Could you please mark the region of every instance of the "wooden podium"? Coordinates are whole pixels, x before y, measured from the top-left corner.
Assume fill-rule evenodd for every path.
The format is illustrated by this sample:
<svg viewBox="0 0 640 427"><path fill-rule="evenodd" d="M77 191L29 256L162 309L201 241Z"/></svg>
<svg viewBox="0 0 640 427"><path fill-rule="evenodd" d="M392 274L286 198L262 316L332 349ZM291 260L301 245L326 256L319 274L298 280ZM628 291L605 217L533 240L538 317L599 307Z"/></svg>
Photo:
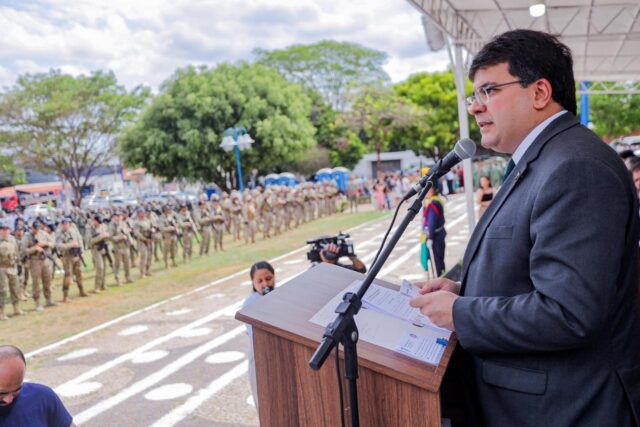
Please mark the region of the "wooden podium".
<svg viewBox="0 0 640 427"><path fill-rule="evenodd" d="M324 327L308 322L327 302L356 279L364 278L362 274L328 264L318 264L237 313L235 318L253 326L253 341L258 392L260 425L264 427L303 426L340 426L339 398L333 351L319 372L312 370L308 363L323 335ZM440 385L457 340L453 333L438 367L433 366L361 340L358 343L359 368L358 399L361 426L441 426ZM349 404L346 383L343 377L345 420L349 420ZM397 288L393 285L376 280L376 284ZM340 373L344 375L342 360Z"/></svg>

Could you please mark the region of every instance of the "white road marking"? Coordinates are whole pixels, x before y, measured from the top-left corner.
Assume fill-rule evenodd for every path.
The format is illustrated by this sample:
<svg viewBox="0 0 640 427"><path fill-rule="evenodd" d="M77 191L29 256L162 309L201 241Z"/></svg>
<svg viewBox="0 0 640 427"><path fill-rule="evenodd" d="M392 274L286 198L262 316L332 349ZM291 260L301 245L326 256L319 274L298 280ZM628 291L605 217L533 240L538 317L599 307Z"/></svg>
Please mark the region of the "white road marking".
<svg viewBox="0 0 640 427"><path fill-rule="evenodd" d="M128 336L138 334L147 331L150 327L146 325L134 325L130 327L123 330L119 332L118 333L119 336Z"/></svg>
<svg viewBox="0 0 640 427"><path fill-rule="evenodd" d="M56 360L60 361L64 361L76 359L88 356L95 353L99 350L96 348L85 348L83 349L79 349L71 352L63 356L57 358Z"/></svg>
<svg viewBox="0 0 640 427"><path fill-rule="evenodd" d="M241 286L248 286L252 285L252 281L250 279L249 281L245 281L241 283Z"/></svg>
<svg viewBox="0 0 640 427"><path fill-rule="evenodd" d="M207 335L211 333L213 329L209 328L204 327L206 328L196 328L187 330L182 332L179 336L185 338L199 337Z"/></svg>
<svg viewBox="0 0 640 427"><path fill-rule="evenodd" d="M166 299L103 323L72 336L53 343L28 353L24 357L28 359L42 353L59 347L101 330L137 315L154 309L170 302L175 301L198 292L223 283L226 281L245 274L249 273L249 268L247 268L213 281L209 283L186 292ZM269 260L270 263L277 261L302 251L307 250L308 246L305 245ZM350 233L374 223L382 221L386 217L374 219L358 225L344 232Z"/></svg>
<svg viewBox="0 0 640 427"><path fill-rule="evenodd" d="M206 299L216 299L224 297L225 295L221 293L215 293L206 297Z"/></svg>
<svg viewBox="0 0 640 427"><path fill-rule="evenodd" d="M75 397L84 395L89 394L100 389L103 385L98 382L87 382L83 383L76 383L67 385L66 387L60 388L56 390L59 395L65 397Z"/></svg>
<svg viewBox="0 0 640 427"><path fill-rule="evenodd" d="M156 351L151 351L139 354L131 359L131 363L138 364L150 363L161 359L167 356L170 352L163 350L154 350Z"/></svg>
<svg viewBox="0 0 640 427"><path fill-rule="evenodd" d="M305 260L301 259L296 259L292 260L283 262L283 264L288 265L292 265L301 263Z"/></svg>
<svg viewBox="0 0 640 427"><path fill-rule="evenodd" d="M145 394L145 399L153 401L158 401L169 400L179 398L188 394L192 392L193 386L189 384L181 383L177 383L175 384L170 384L162 386L152 390Z"/></svg>
<svg viewBox="0 0 640 427"><path fill-rule="evenodd" d="M207 357L205 361L211 364L223 364L227 363L236 362L245 358L245 353L238 351L227 351L223 352L215 353Z"/></svg>
<svg viewBox="0 0 640 427"><path fill-rule="evenodd" d="M238 378L245 374L248 370L248 361L244 361L210 383L207 387L200 390L193 396L188 399L184 404L174 409L152 425L152 427L169 427L173 426L195 411L199 406L218 392Z"/></svg>
<svg viewBox="0 0 640 427"><path fill-rule="evenodd" d="M151 387L191 363L204 354L222 345L245 331L245 326L240 326L202 345L187 353L163 367L163 368L127 387L118 393L88 408L74 417L75 425L80 425L136 395ZM247 362L243 362L244 369L243 373L247 371ZM216 380L222 380L229 372Z"/></svg>
<svg viewBox="0 0 640 427"><path fill-rule="evenodd" d="M382 277L392 272L407 261L411 257L416 255L420 250L420 246L414 246L413 248L407 251L402 255L380 271L377 277Z"/></svg>
<svg viewBox="0 0 640 427"><path fill-rule="evenodd" d="M123 354L101 365L95 367L73 379L55 388L56 392L60 387L65 387L71 384L82 383L99 375L146 352L151 349L172 339L180 336L181 333L187 330L198 327L226 314L228 312L235 312L241 307L242 301L239 301L224 308L192 322L163 336L157 338L129 352Z"/></svg>
<svg viewBox="0 0 640 427"><path fill-rule="evenodd" d="M190 313L193 310L188 308L184 308L182 309L171 311L166 313L167 316L177 316Z"/></svg>

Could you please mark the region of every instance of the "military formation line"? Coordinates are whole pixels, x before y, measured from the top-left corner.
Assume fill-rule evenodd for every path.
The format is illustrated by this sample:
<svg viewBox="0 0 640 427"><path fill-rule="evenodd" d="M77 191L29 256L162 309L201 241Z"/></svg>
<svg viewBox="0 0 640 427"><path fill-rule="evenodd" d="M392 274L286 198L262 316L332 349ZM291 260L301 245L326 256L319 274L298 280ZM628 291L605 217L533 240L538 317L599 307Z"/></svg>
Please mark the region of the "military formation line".
<svg viewBox="0 0 640 427"><path fill-rule="evenodd" d="M177 266L176 260L181 249L184 263L190 262L194 251L194 239L199 245L199 256L208 255L213 245L213 251L223 251L223 236L227 234L247 243L254 243L261 232L263 240L282 233L304 223L337 212L338 202L343 197L334 183L329 181L322 183L303 183L297 187L273 186L238 192L213 194L209 201L204 194L196 204L186 204L148 202L136 208L84 210L75 207L67 216L57 209L49 218L38 217L29 223L18 215L11 225L7 220L0 222L0 321L9 319L4 309L6 299L10 296L14 315L24 315L19 303L33 297L37 312L57 304L52 295L52 283L56 270L64 270L62 303L70 301L70 288L75 283L82 298L88 296L83 279L86 253L90 251L95 271L93 293L105 292L106 267L111 267L117 286L133 282L131 270L137 266L140 278L151 275L152 262L162 260L165 269ZM31 280L31 295L27 290Z"/></svg>

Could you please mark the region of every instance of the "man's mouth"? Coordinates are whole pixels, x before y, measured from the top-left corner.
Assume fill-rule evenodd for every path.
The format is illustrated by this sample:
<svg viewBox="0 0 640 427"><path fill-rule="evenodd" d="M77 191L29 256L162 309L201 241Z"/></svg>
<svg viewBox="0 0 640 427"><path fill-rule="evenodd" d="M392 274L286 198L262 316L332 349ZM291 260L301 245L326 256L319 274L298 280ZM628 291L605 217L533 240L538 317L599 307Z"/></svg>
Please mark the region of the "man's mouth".
<svg viewBox="0 0 640 427"><path fill-rule="evenodd" d="M477 121L477 123L481 131L483 130L490 125L494 123L493 122L484 120L480 121Z"/></svg>

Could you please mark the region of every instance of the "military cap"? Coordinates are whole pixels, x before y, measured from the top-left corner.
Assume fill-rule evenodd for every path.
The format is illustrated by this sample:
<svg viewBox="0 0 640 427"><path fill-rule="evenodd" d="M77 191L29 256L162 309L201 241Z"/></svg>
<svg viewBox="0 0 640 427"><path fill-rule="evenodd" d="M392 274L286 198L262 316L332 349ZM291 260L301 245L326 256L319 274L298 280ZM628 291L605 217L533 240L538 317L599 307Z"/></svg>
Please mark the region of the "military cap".
<svg viewBox="0 0 640 427"><path fill-rule="evenodd" d="M42 224L42 222L36 219L32 224L32 228L40 228Z"/></svg>

